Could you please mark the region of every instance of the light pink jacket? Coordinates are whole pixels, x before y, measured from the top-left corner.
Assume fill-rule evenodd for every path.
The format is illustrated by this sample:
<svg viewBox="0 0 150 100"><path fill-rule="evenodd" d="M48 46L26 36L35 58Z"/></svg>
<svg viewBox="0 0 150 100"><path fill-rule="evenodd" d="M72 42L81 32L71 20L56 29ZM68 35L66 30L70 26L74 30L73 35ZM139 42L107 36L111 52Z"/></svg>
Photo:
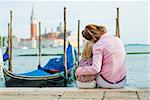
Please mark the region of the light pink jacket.
<svg viewBox="0 0 150 100"><path fill-rule="evenodd" d="M116 82L121 80L126 75L125 62L125 57L126 53L125 52L124 47L120 39L109 34L110 33L104 33L106 34L102 35L100 39L94 44L93 49L93 61L91 66L89 66L79 67L76 71L76 75L78 76L83 75L98 74L102 74L103 77L107 80L111 82Z"/></svg>

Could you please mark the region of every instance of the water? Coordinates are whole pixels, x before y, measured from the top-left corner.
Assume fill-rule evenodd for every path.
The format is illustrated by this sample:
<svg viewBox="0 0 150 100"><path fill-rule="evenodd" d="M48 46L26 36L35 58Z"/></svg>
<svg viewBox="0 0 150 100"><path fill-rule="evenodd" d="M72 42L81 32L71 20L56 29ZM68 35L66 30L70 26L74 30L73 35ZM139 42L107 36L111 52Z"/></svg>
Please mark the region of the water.
<svg viewBox="0 0 150 100"><path fill-rule="evenodd" d="M150 54L135 54L131 55L127 55L126 59L127 77L127 82L126 86L129 87L136 87L141 88L146 87L150 87ZM38 53L38 49L29 49L27 50L13 49L13 72L16 73L22 73L30 71L36 69L38 64L38 57L36 56L25 56L27 57L22 56L18 56L16 55L27 54L34 54ZM150 52L150 46L125 46L126 52ZM42 53L47 54L51 53L49 54L63 53L63 48L61 47L57 48L48 48L42 49ZM45 65L47 63L48 59L56 57L57 56L43 56L42 59L42 65ZM0 87L3 87L4 85L1 79L0 81ZM75 83L73 83L69 86L75 86Z"/></svg>

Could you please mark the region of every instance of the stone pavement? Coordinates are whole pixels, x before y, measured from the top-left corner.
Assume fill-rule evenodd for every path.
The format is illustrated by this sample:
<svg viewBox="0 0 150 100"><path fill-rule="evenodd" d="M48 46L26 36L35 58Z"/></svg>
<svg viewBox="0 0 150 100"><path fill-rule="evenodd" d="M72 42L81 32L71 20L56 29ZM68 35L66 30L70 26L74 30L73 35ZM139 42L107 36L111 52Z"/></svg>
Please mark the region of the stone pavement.
<svg viewBox="0 0 150 100"><path fill-rule="evenodd" d="M0 100L150 100L150 89L130 89L127 88L123 89L99 89L101 88L93 89L83 89L64 87L66 88L0 88Z"/></svg>

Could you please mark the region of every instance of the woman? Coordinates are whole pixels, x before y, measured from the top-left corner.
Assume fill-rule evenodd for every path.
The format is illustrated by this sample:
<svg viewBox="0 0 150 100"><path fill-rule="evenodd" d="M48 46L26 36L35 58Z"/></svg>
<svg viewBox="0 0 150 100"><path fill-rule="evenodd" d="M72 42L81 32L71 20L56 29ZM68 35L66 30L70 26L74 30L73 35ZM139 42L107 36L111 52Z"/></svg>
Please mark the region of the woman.
<svg viewBox="0 0 150 100"><path fill-rule="evenodd" d="M90 66L92 65L92 58L93 54L92 53L93 45L94 43L90 41L87 41L84 46L82 53L82 59L80 60L79 67ZM76 78L76 83L79 88L95 88L96 86L96 75L94 74L92 75L81 75L77 77Z"/></svg>
<svg viewBox="0 0 150 100"><path fill-rule="evenodd" d="M106 28L102 26L99 26L92 24L86 26L82 33L83 37L88 40L94 42L93 49L93 58L92 65L90 66L86 66L77 68L76 73L76 75L77 77L81 75L90 75L97 74L97 76L96 81L98 86L104 88L121 88L125 86L126 79L125 60L125 52L124 47L120 39L116 37L112 36L107 32Z"/></svg>

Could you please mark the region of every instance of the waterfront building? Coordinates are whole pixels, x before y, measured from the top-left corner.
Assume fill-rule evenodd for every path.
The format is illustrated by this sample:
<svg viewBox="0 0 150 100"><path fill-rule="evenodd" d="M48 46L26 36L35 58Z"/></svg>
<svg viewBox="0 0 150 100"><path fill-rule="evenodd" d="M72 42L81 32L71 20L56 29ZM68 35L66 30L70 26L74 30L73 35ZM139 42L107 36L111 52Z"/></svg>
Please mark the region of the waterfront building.
<svg viewBox="0 0 150 100"><path fill-rule="evenodd" d="M79 34L75 31L69 31L67 38L67 39L71 44L72 45L75 47L78 47L78 39L77 34ZM83 38L80 33L80 48L83 44Z"/></svg>
<svg viewBox="0 0 150 100"><path fill-rule="evenodd" d="M32 5L31 18L31 46L32 48L36 48L36 42L35 38L38 36L37 33L37 21L35 15L33 6Z"/></svg>
<svg viewBox="0 0 150 100"><path fill-rule="evenodd" d="M62 23L60 22L58 26L57 25L57 29L56 29L58 33L63 33L64 32L64 28Z"/></svg>
<svg viewBox="0 0 150 100"><path fill-rule="evenodd" d="M60 22L56 29L56 32L51 29L51 32L47 32L47 30L45 27L45 31L42 35L41 33L41 46L42 48L57 47L63 46L64 42L64 28L62 23ZM31 24L30 28L31 26L30 33L31 31L30 36L30 38L24 39L20 39L19 44L19 48L25 48L23 47L30 48L37 48L39 45L39 37L37 33L38 32L37 25L38 25L37 22L36 17L34 12L34 8L32 6L31 17L31 23L29 24ZM73 31L67 30L67 32L66 36L68 41L70 41L71 44L75 47L77 47L77 32ZM82 38L80 41L80 47L82 44Z"/></svg>
<svg viewBox="0 0 150 100"><path fill-rule="evenodd" d="M31 39L34 39L37 35L38 37L37 32L37 22L34 11L34 8L32 6L31 17Z"/></svg>

